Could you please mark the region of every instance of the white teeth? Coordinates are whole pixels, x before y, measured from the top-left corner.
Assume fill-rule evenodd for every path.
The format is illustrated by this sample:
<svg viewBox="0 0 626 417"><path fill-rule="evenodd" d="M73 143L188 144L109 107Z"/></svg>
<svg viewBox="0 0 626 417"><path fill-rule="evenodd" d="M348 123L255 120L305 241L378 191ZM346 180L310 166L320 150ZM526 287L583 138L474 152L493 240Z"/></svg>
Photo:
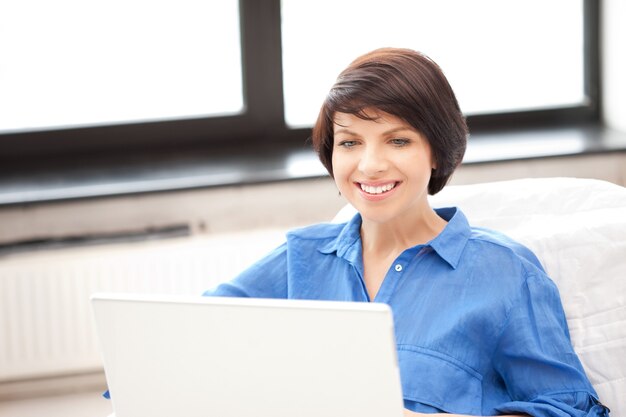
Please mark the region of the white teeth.
<svg viewBox="0 0 626 417"><path fill-rule="evenodd" d="M379 186L371 186L363 184L360 184L362 190L369 194L380 194L384 192L386 192L394 188L396 184L394 183L390 183L385 185Z"/></svg>

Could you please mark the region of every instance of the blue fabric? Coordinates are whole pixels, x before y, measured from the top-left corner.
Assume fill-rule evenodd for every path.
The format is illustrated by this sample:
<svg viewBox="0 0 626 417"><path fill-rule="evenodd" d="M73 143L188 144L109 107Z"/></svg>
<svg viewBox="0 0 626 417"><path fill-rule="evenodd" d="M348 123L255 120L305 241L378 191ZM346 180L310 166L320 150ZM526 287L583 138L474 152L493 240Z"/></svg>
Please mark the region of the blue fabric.
<svg viewBox="0 0 626 417"><path fill-rule="evenodd" d="M231 281L220 285L204 295L216 296L334 300L387 303L393 312L405 408L424 413L443 412L476 415L495 415L505 413L528 414L532 416L608 416L608 410L601 405L572 348L565 318L557 289L531 251L498 232L470 227L464 214L456 208L437 209L437 214L449 222L446 228L432 242L407 249L392 264L374 300L369 299L363 280L363 266L360 233L361 218L358 214L348 223L315 225L288 233L286 242Z"/></svg>

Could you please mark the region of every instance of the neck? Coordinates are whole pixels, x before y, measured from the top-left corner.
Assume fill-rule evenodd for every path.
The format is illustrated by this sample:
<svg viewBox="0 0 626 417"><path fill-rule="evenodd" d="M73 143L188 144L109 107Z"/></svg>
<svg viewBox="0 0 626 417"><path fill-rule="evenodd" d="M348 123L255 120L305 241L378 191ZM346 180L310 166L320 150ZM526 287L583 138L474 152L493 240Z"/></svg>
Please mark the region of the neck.
<svg viewBox="0 0 626 417"><path fill-rule="evenodd" d="M440 234L445 227L447 222L436 214L437 213L429 206L419 213L409 216L404 216L401 218L395 218L389 221L383 223L375 222L365 219L362 220L361 231L362 243L364 252L374 251L375 253L382 254L399 253L410 247L427 243Z"/></svg>

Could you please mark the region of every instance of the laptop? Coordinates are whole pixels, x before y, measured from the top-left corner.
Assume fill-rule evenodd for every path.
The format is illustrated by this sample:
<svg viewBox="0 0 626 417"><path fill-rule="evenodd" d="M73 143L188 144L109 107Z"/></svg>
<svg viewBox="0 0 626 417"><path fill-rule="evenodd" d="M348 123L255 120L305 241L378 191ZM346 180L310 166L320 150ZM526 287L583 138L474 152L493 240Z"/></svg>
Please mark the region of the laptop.
<svg viewBox="0 0 626 417"><path fill-rule="evenodd" d="M95 294L91 300L108 385L115 417L231 417L335 417L357 416L366 417L402 417L403 405L391 309L386 304L349 302L150 295Z"/></svg>

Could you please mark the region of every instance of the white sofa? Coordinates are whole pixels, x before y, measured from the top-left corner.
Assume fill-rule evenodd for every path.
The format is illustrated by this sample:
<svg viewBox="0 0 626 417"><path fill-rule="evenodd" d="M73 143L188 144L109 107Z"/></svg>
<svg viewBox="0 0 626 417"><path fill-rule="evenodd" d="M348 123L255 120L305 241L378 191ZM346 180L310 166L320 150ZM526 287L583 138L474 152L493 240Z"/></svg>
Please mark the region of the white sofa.
<svg viewBox="0 0 626 417"><path fill-rule="evenodd" d="M538 257L549 275L556 283L560 291L570 330L573 345L603 403L611 409L611 416L626 416L626 188L599 180L564 178L540 178L445 187L441 192L430 199L433 207L459 206L473 225L497 229L529 247ZM354 214L354 209L346 205L336 217L335 221L345 220Z"/></svg>

